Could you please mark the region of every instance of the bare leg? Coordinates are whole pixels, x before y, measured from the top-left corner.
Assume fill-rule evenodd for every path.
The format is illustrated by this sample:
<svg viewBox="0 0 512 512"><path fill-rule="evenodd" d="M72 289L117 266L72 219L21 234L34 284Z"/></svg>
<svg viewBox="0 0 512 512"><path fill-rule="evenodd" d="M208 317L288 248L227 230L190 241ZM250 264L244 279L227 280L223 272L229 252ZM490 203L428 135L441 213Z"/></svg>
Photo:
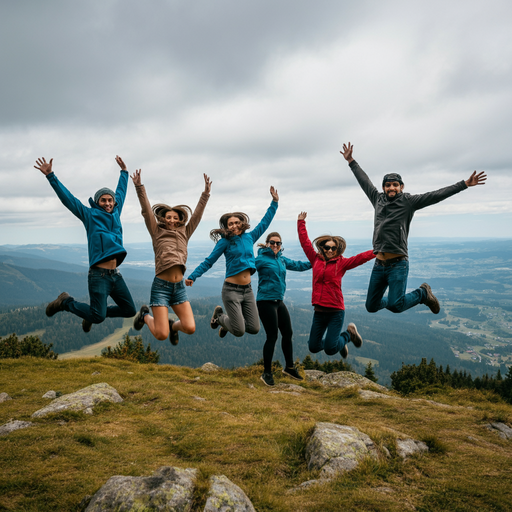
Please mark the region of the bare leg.
<svg viewBox="0 0 512 512"><path fill-rule="evenodd" d="M180 331L190 335L194 333L196 328L192 309L189 301L180 304L171 306L175 314L178 316L179 320L174 322L172 326L173 331Z"/></svg>
<svg viewBox="0 0 512 512"><path fill-rule="evenodd" d="M169 331L168 308L164 306L152 306L153 317L148 314L144 316L144 321L148 327L155 338L162 341L166 339L169 335Z"/></svg>

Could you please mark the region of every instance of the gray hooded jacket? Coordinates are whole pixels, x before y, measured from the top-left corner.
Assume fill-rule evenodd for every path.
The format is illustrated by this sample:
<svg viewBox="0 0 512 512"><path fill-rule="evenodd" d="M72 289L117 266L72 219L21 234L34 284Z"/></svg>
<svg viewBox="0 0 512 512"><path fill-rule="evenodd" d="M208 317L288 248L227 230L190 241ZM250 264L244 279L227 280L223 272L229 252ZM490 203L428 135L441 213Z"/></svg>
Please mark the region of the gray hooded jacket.
<svg viewBox="0 0 512 512"><path fill-rule="evenodd" d="M410 224L414 215L415 211L437 203L463 190L468 188L464 180L453 185L434 191L423 194L414 195L407 193L401 193L389 200L385 193L378 191L369 178L354 159L349 165L360 185L375 209L373 243L374 253L384 252L408 256L408 247L407 243Z"/></svg>

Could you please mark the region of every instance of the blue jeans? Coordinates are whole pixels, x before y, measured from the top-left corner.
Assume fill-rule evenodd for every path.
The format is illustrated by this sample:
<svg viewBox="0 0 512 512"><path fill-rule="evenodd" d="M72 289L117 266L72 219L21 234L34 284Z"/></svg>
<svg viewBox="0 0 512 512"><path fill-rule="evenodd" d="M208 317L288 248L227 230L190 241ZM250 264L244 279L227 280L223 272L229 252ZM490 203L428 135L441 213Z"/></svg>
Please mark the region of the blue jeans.
<svg viewBox="0 0 512 512"><path fill-rule="evenodd" d="M324 350L327 355L334 355L342 350L342 349L350 340L350 334L346 331L342 332L345 310L325 313L315 311L311 328L309 341L308 342L310 353L316 353ZM322 338L326 332L325 339Z"/></svg>
<svg viewBox="0 0 512 512"><path fill-rule="evenodd" d="M175 283L163 280L155 276L151 289L150 304L148 304L152 307L162 306L167 307L184 303L188 301L184 280Z"/></svg>
<svg viewBox="0 0 512 512"><path fill-rule="evenodd" d="M372 272L369 284L366 303L366 308L368 312L373 313L383 309L387 309L394 313L400 313L424 302L426 295L426 290L419 288L406 294L407 281L409 268L409 264L408 260L402 260L385 267L376 260ZM389 288L387 298L383 298L388 286Z"/></svg>
<svg viewBox="0 0 512 512"><path fill-rule="evenodd" d="M88 277L88 284L90 300L90 304L80 303L71 298L64 303L64 309L94 324L102 323L106 317L120 317L129 318L134 316L137 313L132 297L120 272L116 269L110 270L97 267L90 267ZM116 304L107 306L107 299L110 295Z"/></svg>

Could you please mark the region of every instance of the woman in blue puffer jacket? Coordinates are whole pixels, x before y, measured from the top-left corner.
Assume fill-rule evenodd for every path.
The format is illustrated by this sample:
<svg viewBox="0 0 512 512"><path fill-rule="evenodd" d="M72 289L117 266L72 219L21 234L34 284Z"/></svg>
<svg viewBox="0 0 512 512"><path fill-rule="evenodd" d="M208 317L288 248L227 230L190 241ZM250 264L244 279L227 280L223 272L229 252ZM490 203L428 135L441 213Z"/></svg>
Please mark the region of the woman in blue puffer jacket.
<svg viewBox="0 0 512 512"><path fill-rule="evenodd" d="M298 380L303 380L293 365L292 329L290 316L286 306L283 301L286 288L286 270L290 270L302 272L311 269L311 263L291 260L283 256L282 239L278 232L272 232L267 236L265 244L259 244L260 248L255 262L258 273L258 280L257 305L260 318L263 324L267 337L263 350L264 370L261 379L267 386L273 386L274 382L271 369L271 365L279 330L282 336L282 348L286 363L283 373Z"/></svg>

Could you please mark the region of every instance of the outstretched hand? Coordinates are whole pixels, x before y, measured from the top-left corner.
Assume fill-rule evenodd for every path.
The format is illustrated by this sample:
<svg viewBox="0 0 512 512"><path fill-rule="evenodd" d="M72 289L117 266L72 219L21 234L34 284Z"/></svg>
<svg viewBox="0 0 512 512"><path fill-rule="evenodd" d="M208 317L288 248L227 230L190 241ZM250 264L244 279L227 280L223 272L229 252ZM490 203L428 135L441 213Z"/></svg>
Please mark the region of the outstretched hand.
<svg viewBox="0 0 512 512"><path fill-rule="evenodd" d="M487 178L487 175L482 170L478 175L476 169L472 174L469 179L465 181L466 185L470 187L478 185L485 185L485 182Z"/></svg>
<svg viewBox="0 0 512 512"><path fill-rule="evenodd" d="M47 176L52 172L52 165L53 159L54 158L50 159L49 163L46 162L45 158L38 158L34 167L35 168L39 170L46 176Z"/></svg>
<svg viewBox="0 0 512 512"><path fill-rule="evenodd" d="M193 280L189 279L185 279L185 282L186 286L192 286L194 282Z"/></svg>
<svg viewBox="0 0 512 512"><path fill-rule="evenodd" d="M130 176L135 186L140 186L142 185L141 178L141 169L137 170L135 170L134 174Z"/></svg>
<svg viewBox="0 0 512 512"><path fill-rule="evenodd" d="M203 175L205 183L205 188L204 193L208 194L208 195L210 194L212 182L208 176L204 173L203 174Z"/></svg>
<svg viewBox="0 0 512 512"><path fill-rule="evenodd" d="M125 170L126 172L126 166L124 162L121 157L120 157L116 155L116 157L115 159L118 164L121 168L121 170Z"/></svg>
<svg viewBox="0 0 512 512"><path fill-rule="evenodd" d="M270 188L270 192L272 196L273 201L278 202L279 200L279 196L277 190L272 185Z"/></svg>
<svg viewBox="0 0 512 512"><path fill-rule="evenodd" d="M307 212L306 212L302 211L304 212L300 212L298 216L298 220L305 220L307 216Z"/></svg>
<svg viewBox="0 0 512 512"><path fill-rule="evenodd" d="M353 151L353 146L349 141L348 145L344 144L343 145L343 151L340 151L340 152L348 162L349 163L353 161L354 159L352 155Z"/></svg>

